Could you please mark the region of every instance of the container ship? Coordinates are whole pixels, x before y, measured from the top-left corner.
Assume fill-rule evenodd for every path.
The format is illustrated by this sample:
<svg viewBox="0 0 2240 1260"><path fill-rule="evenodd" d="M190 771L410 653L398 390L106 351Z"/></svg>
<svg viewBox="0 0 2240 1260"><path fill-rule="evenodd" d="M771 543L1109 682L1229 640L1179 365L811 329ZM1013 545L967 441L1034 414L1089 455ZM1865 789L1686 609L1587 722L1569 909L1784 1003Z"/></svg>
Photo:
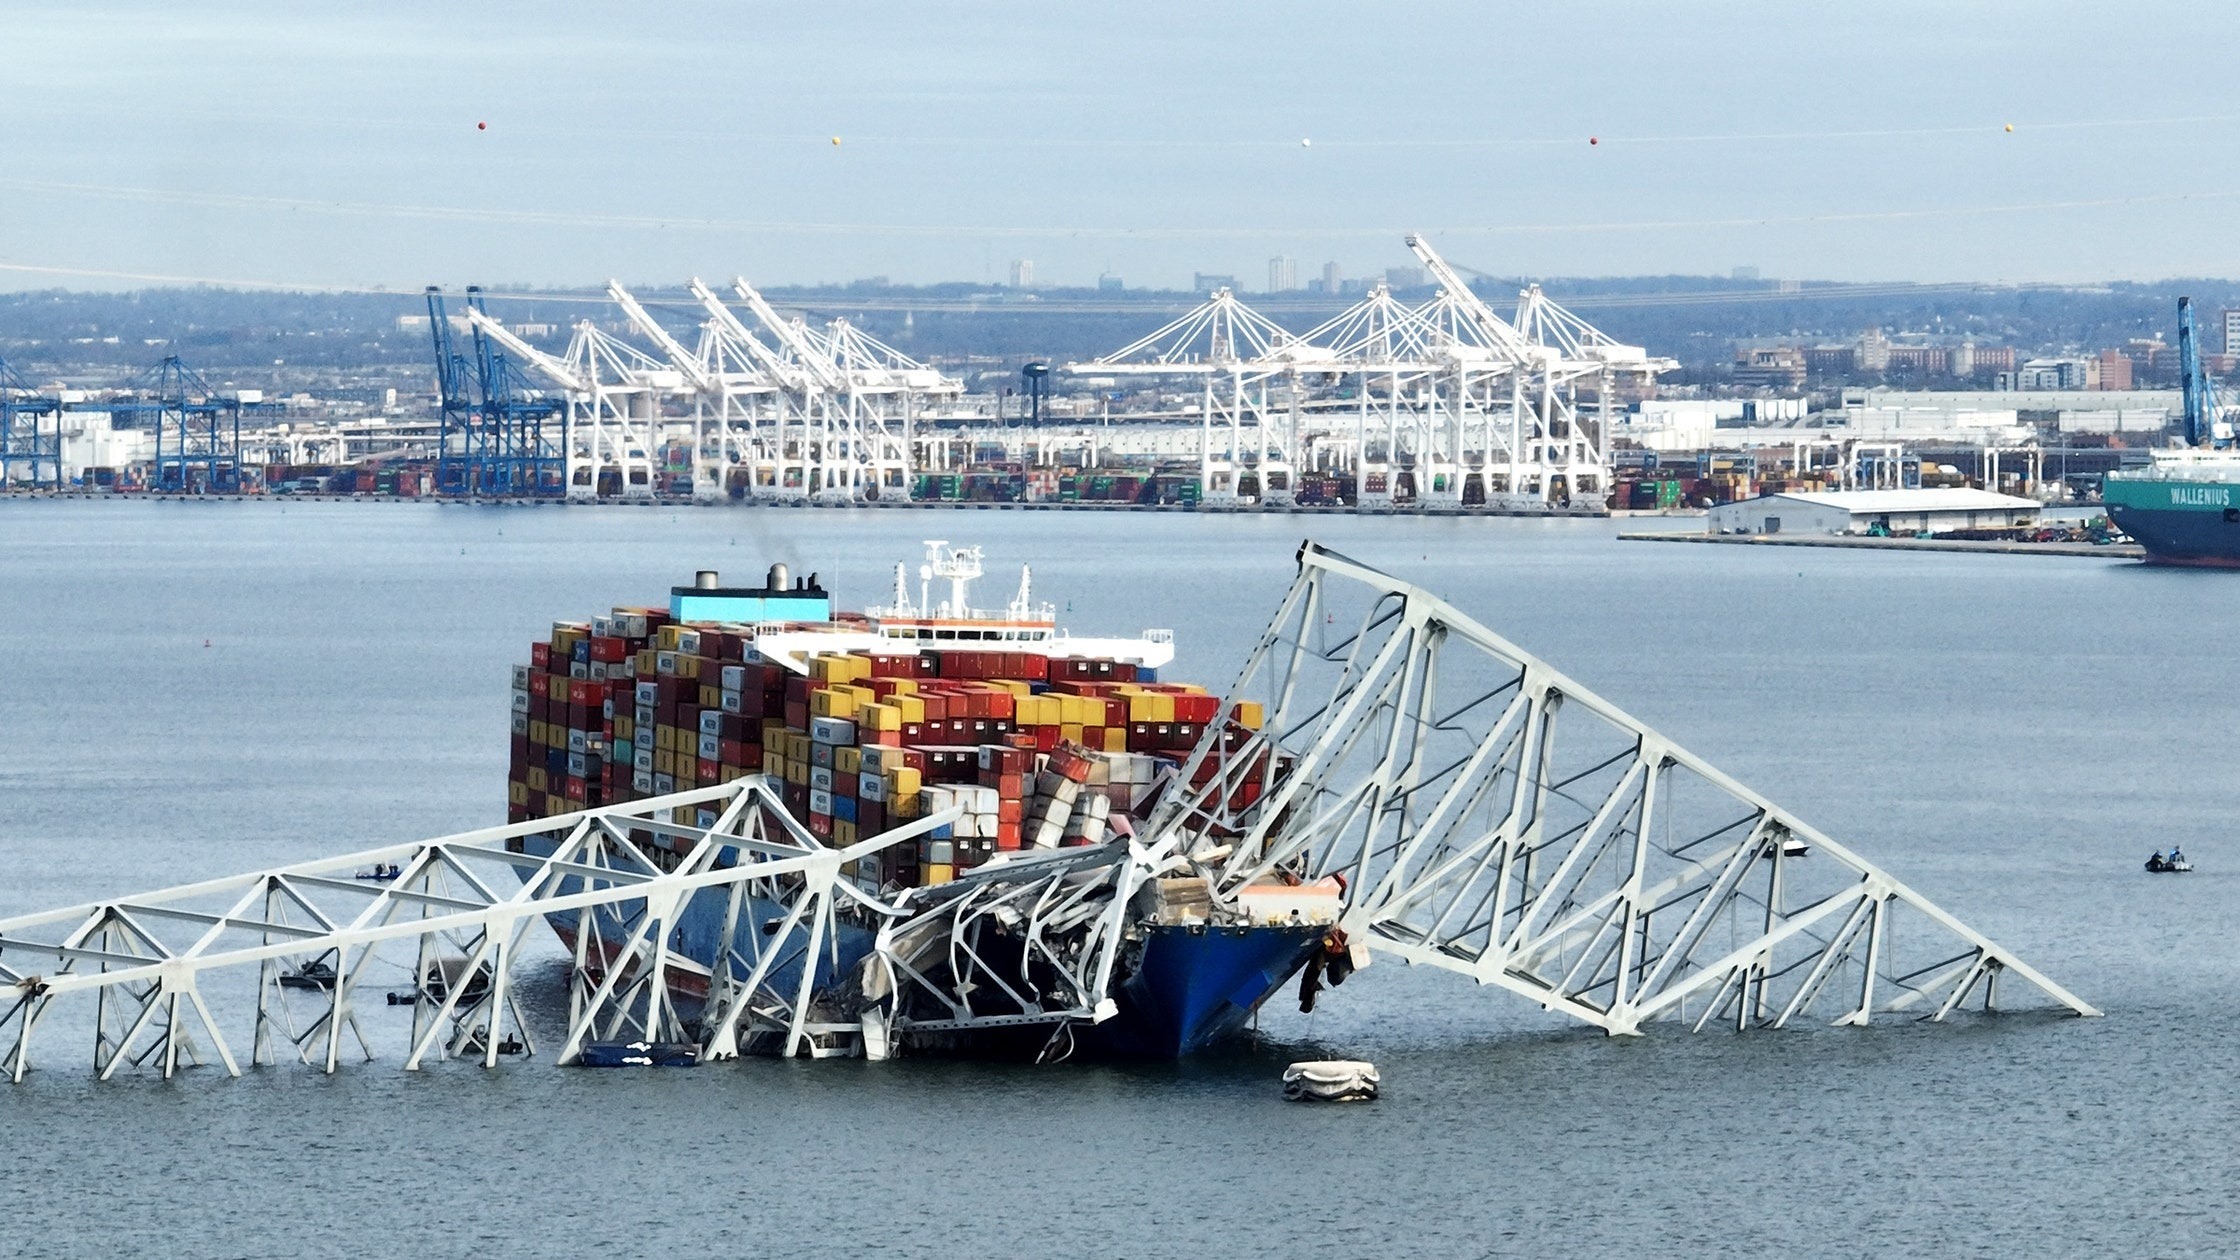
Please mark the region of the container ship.
<svg viewBox="0 0 2240 1260"><path fill-rule="evenodd" d="M1199 686L1160 679L1174 655L1172 632L1151 629L1130 637L1080 637L1058 626L1053 605L1036 603L1024 567L1016 597L999 612L973 609L968 585L982 575L980 550L930 542L913 586L901 564L887 605L840 612L814 575L798 579L776 564L762 587L727 587L710 571L671 591L667 606L625 606L589 621L560 621L514 673L508 820L518 822L763 776L794 821L835 849L953 810L956 819L855 862L843 873L868 896L904 906L949 895L949 886L1059 862L1065 851L1125 846L1199 745L1241 746L1262 723L1257 705L1228 703ZM1131 1057L1181 1057L1242 1031L1265 1000L1320 955L1344 950L1334 930L1343 885L1287 879L1248 889L1217 909L1203 880L1163 879L1127 915L1128 942L1101 1018L1064 1028L1069 1052ZM712 968L737 965L737 935L776 923L774 904L737 914L713 891L686 907L669 948L691 964L666 977L681 1010L707 995ZM841 919L831 942L780 983L808 982L844 1020L859 996L883 921ZM917 1038L920 1049L1004 1056L1033 1051L1052 1035L1045 1023L1026 1017ZM657 865L674 868L677 841L641 829L630 836ZM573 952L580 921L558 915L548 921ZM630 925L607 918L596 924L600 940L623 939ZM683 806L674 822L711 828L714 816ZM1008 966L1029 975L1025 943Z"/></svg>
<svg viewBox="0 0 2240 1260"><path fill-rule="evenodd" d="M2240 453L2205 449L2154 451L2152 463L2142 468L2111 472L2103 479L2103 499L2111 522L2142 545L2150 563L2210 567L2240 567Z"/></svg>

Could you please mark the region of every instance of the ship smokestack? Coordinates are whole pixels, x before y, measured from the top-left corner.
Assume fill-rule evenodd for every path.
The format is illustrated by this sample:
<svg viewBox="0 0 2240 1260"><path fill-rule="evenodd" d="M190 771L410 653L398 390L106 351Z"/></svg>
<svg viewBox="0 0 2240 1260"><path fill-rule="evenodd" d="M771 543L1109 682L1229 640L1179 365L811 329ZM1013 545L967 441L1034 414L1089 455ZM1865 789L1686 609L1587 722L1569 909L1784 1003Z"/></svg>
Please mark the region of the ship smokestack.
<svg viewBox="0 0 2240 1260"><path fill-rule="evenodd" d="M714 570L700 570L695 573L694 585L697 590L714 590L719 588L719 573Z"/></svg>
<svg viewBox="0 0 2240 1260"><path fill-rule="evenodd" d="M767 590L778 592L787 591L790 581L790 575L787 567L783 562L771 564L766 585Z"/></svg>

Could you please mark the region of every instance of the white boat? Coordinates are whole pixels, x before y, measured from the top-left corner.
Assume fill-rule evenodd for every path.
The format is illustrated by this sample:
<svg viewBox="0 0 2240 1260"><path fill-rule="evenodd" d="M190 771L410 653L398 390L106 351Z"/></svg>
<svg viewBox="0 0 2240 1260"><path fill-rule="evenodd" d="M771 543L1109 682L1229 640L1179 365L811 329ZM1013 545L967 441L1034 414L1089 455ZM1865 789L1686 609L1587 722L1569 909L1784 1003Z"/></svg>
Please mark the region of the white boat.
<svg viewBox="0 0 2240 1260"><path fill-rule="evenodd" d="M1374 1065L1363 1061L1325 1060L1296 1062L1288 1066L1283 1075L1284 1097L1296 1101L1349 1102L1375 1100L1378 1096L1380 1077Z"/></svg>

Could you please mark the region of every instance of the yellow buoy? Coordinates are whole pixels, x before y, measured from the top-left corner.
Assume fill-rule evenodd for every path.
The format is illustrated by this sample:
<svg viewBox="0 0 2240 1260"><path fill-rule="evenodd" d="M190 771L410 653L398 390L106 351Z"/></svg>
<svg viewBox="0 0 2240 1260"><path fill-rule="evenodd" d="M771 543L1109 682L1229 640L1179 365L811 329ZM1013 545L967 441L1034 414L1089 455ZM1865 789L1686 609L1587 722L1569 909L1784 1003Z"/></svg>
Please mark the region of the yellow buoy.
<svg viewBox="0 0 2240 1260"><path fill-rule="evenodd" d="M840 146L842 142L840 136L832 136L830 139L831 144L836 147Z"/></svg>
<svg viewBox="0 0 2240 1260"><path fill-rule="evenodd" d="M2004 129L2006 133L2011 133L2014 131L2014 127L2011 123L2005 125Z"/></svg>

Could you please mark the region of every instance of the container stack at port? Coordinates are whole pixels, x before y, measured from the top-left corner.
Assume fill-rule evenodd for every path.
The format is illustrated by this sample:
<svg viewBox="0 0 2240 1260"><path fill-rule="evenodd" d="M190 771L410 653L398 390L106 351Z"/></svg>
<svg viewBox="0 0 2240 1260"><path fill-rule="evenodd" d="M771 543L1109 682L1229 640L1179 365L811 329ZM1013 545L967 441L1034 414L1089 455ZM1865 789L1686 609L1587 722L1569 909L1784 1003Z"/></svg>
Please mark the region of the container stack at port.
<svg viewBox="0 0 2240 1260"><path fill-rule="evenodd" d="M789 813L819 839L842 848L932 813L956 807L959 817L914 845L887 850L856 874L876 886L909 887L944 883L1007 852L1099 843L1131 828L1213 725L1232 748L1261 724L1259 705L1224 703L1196 685L1164 682L1128 663L1017 652L945 650L889 655L839 653L811 656L806 676L756 656L751 627L677 621L660 608L620 608L592 622L560 622L514 672L508 820L518 821L715 785L759 773L779 784ZM713 825L713 814L681 809L677 822Z"/></svg>

